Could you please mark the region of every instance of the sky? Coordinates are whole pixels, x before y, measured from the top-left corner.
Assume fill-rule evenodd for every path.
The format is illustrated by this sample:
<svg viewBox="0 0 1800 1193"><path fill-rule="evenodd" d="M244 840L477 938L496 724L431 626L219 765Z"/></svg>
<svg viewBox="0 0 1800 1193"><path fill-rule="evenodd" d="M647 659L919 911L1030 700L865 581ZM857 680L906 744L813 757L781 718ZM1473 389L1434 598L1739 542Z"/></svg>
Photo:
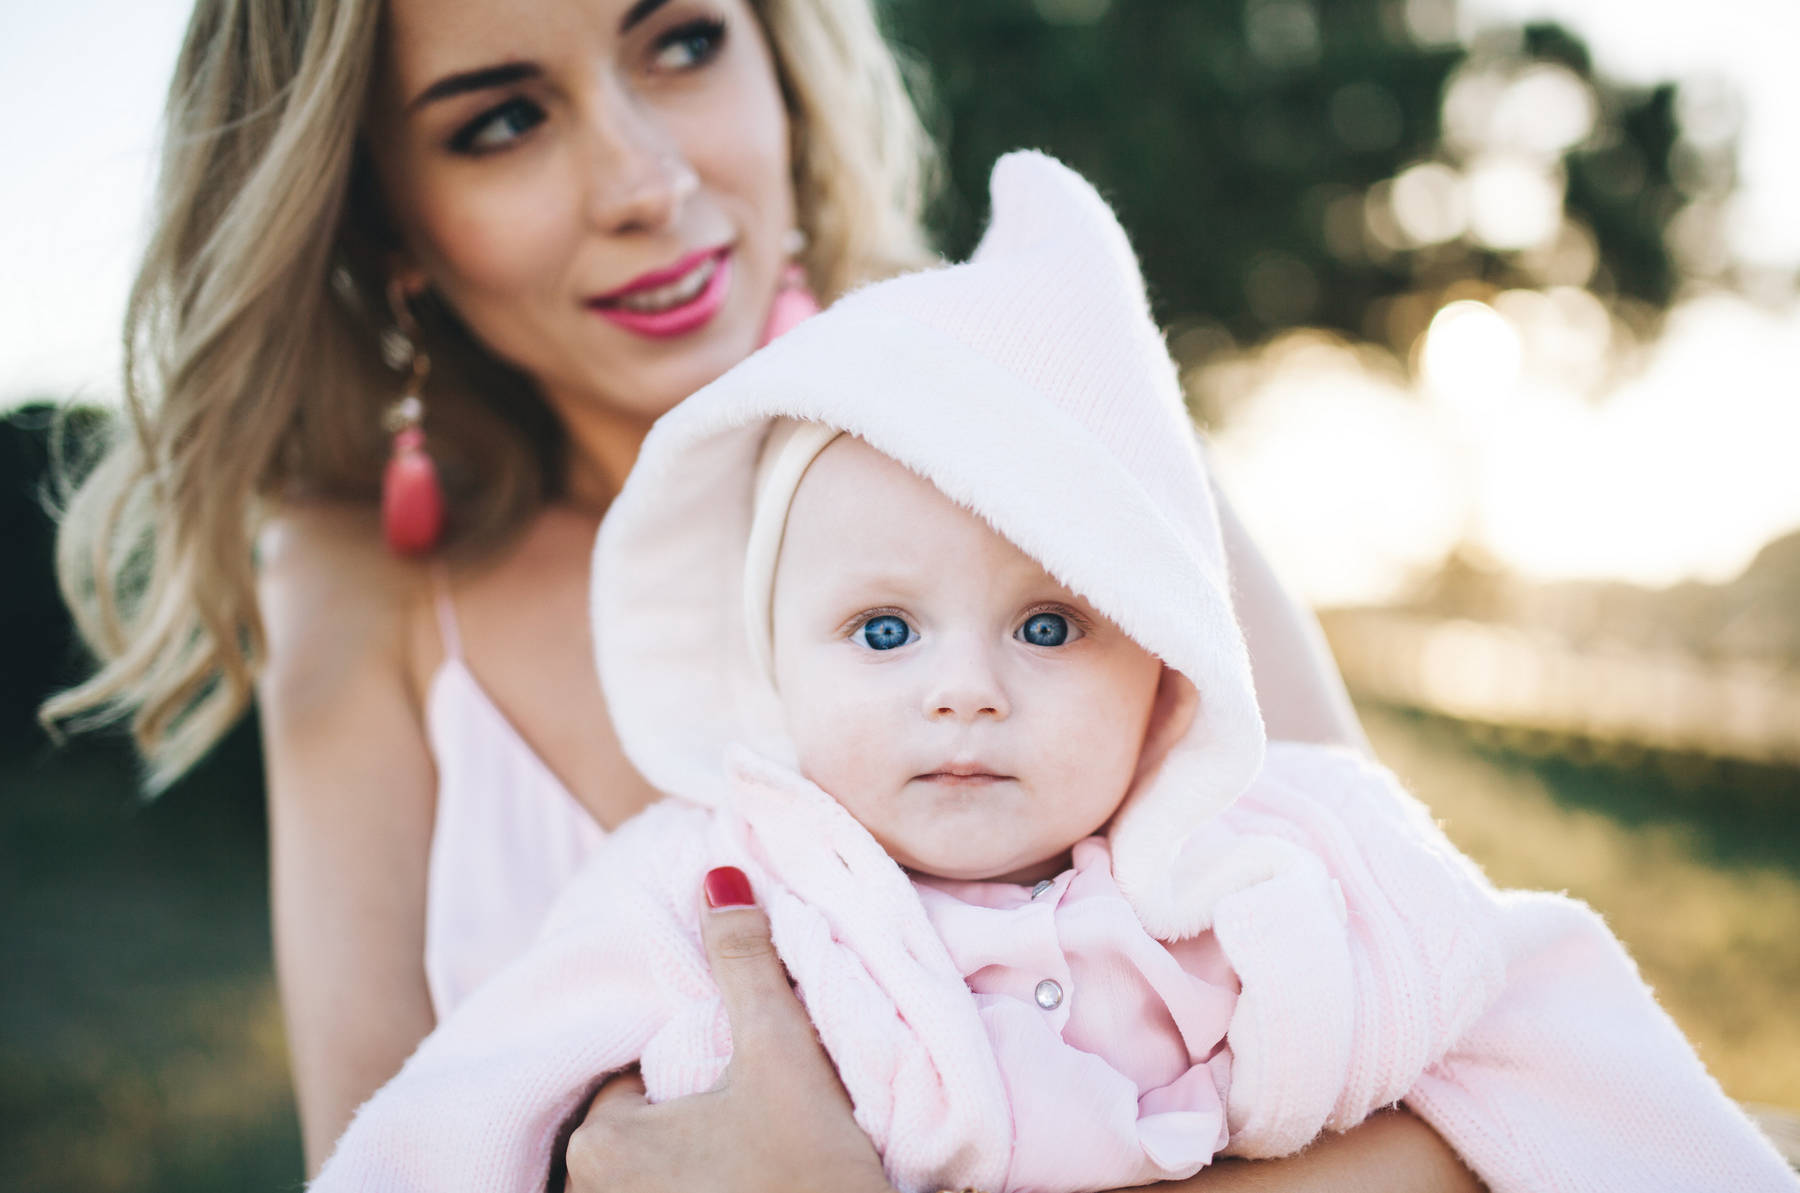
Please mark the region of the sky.
<svg viewBox="0 0 1800 1193"><path fill-rule="evenodd" d="M1463 0L1464 31L1489 22L1554 18L1570 26L1587 41L1601 70L1627 82L1647 83L1662 80L1727 82L1741 91L1745 116L1741 142L1742 193L1738 211L1737 248L1747 257L1791 265L1800 262L1800 221L1792 217L1800 205L1800 70L1795 69L1796 47L1800 47L1800 0Z"/></svg>
<svg viewBox="0 0 1800 1193"><path fill-rule="evenodd" d="M142 244L160 112L189 6L179 0L64 0L58 3L0 4L0 110L10 114L10 150L0 189L0 407L38 394L108 399L118 394L119 330L132 271Z"/></svg>
<svg viewBox="0 0 1800 1193"><path fill-rule="evenodd" d="M1287 376L1250 422L1221 444L1221 467L1240 489L1240 513L1305 595L1322 602L1379 598L1453 535L1472 533L1502 562L1539 578L1605 576L1650 583L1727 578L1768 538L1800 522L1800 485L1753 470L1768 445L1795 441L1794 411L1800 408L1800 318L1714 301L1677 314L1645 373L1601 409L1524 377L1506 406L1413 401L1374 378L1348 379L1336 366ZM0 100L11 117L8 163L0 180L0 409L35 396L115 400L123 303L143 237L160 109L187 12L186 0L61 0L57 3L0 4ZM1728 79L1743 97L1742 188L1729 225L1739 253L1771 264L1800 265L1800 181L1800 73L1790 61L1800 41L1798 0L1707 0L1704 20L1686 0L1463 0L1464 33L1490 22L1552 16L1585 35L1603 72L1628 81ZM1294 462L1329 445L1318 429L1350 419L1339 435L1361 436L1385 462L1335 480L1364 503L1293 488ZM1517 354L1497 325L1476 319L1445 331L1446 356L1479 373L1483 350ZM1355 389L1367 400L1313 413L1308 383ZM1689 501L1671 500L1666 456L1686 446ZM1571 467L1579 454L1586 472L1556 471L1552 446ZM1319 513L1328 507L1356 522L1340 528ZM1539 437L1526 446L1507 424ZM1717 441L1687 433L1702 424Z"/></svg>

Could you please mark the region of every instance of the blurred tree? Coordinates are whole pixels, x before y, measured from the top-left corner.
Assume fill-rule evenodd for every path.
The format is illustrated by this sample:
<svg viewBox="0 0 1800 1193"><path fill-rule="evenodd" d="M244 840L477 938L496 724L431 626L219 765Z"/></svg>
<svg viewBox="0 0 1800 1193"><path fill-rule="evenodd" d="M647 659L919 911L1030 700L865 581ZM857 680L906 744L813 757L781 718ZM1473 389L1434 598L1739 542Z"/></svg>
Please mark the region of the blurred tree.
<svg viewBox="0 0 1800 1193"><path fill-rule="evenodd" d="M886 0L886 18L896 40L921 58L949 177L934 218L946 253L959 256L972 244L984 214L986 173L997 154L1024 145L1051 151L1094 180L1115 204L1140 253L1160 319L1215 323L1243 341L1305 323L1406 347L1438 303L1393 304L1407 294L1439 295L1463 282L1485 287L1583 285L1653 312L1669 304L1681 275L1668 243L1668 223L1690 194L1729 191L1734 127L1709 154L1688 154L1696 184L1684 190L1675 87L1629 90L1597 77L1583 42L1559 26L1538 25L1457 43L1454 0L959 0Z"/></svg>
<svg viewBox="0 0 1800 1193"><path fill-rule="evenodd" d="M123 729L71 734L57 751L37 721L37 708L51 693L88 675L94 662L79 640L59 590L54 568L55 528L53 513L60 491L98 461L98 447L110 440L115 413L97 406L59 405L47 400L25 404L0 417L0 587L0 776L8 765L34 769L111 767L122 800L130 788L131 752ZM212 755L169 790L175 798L240 809L230 818L245 840L258 844L262 839L261 764L258 723L253 710L215 749Z"/></svg>
<svg viewBox="0 0 1800 1193"><path fill-rule="evenodd" d="M6 581L0 585L0 747L37 738L36 708L56 683L70 681L76 673L73 631L57 588L54 570L54 527L49 507L51 439L58 415L57 408L44 402L25 405L0 419L0 544L4 544ZM78 414L71 417L82 424L93 421Z"/></svg>

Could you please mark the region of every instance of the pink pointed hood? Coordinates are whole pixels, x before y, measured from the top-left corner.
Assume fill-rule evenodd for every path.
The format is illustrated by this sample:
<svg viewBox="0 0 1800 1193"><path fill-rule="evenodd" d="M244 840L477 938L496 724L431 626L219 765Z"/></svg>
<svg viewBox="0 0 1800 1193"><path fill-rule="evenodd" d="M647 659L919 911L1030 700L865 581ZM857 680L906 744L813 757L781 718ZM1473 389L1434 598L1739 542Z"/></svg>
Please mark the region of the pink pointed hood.
<svg viewBox="0 0 1800 1193"><path fill-rule="evenodd" d="M744 615L745 555L759 452L774 419L815 420L855 434L972 510L1157 656L1178 676L1185 717L1161 764L1140 777L1109 830L1118 882L1152 933L1171 939L1203 929L1175 875L1174 859L1191 832L1239 795L1261 766L1265 741L1244 643L1234 617L1217 513L1172 363L1150 313L1136 259L1111 211L1088 183L1053 159L1025 151L1002 157L992 173L990 226L968 262L900 276L856 291L758 352L659 420L601 530L594 563L593 622L601 679L621 742L636 768L667 794L703 802L718 798L725 749L738 741L779 761L792 762L775 695L753 653Z"/></svg>

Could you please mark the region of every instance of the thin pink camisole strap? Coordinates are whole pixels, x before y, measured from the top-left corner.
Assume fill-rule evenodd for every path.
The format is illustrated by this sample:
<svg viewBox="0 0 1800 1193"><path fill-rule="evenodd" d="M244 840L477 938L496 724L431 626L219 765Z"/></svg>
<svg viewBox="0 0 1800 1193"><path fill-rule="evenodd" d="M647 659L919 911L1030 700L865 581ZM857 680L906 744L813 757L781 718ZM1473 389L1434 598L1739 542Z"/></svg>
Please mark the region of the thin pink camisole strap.
<svg viewBox="0 0 1800 1193"><path fill-rule="evenodd" d="M463 663L463 650L459 627L451 594L447 568L441 561L433 564L431 570L436 616L446 659Z"/></svg>
<svg viewBox="0 0 1800 1193"><path fill-rule="evenodd" d="M447 570L440 563L431 567L434 603L445 656L432 684L426 712L427 732L438 781L427 890L424 965L434 1012L442 1019L490 975L515 958L534 937L548 909L599 845L604 833L520 735L468 668Z"/></svg>

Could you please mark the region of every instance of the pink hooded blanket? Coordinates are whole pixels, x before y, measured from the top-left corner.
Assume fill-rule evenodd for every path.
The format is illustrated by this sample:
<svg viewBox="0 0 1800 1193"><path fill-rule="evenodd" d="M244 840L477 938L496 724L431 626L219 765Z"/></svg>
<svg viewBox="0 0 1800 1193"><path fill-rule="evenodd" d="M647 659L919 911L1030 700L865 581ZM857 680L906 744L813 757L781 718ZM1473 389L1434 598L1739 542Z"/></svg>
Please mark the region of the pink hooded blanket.
<svg viewBox="0 0 1800 1193"><path fill-rule="evenodd" d="M1193 1171L1213 1153L1279 1156L1404 1098L1494 1190L1800 1189L1783 1162L1710 1078L1597 916L1560 896L1495 891L1386 772L1340 750L1265 741L1230 593L1211 490L1128 243L1106 206L1084 181L1040 154L1011 154L995 166L991 227L969 262L867 286L773 343L660 420L602 529L595 559L594 624L603 686L624 748L641 773L670 796L614 833L556 905L531 949L471 995L360 1111L313 1188L324 1190L540 1190L558 1130L599 1076L637 1062L653 1101L711 1089L730 1057L729 1029L698 938L700 879L718 864L744 868L770 916L775 941L866 1130L900 1190L1117 1188ZM996 1042L915 885L836 802L796 773L775 698L743 626L745 549L758 450L776 418L818 421L859 436L982 517L1163 660L1182 694L1183 729L1134 786L1108 831L1110 872L1140 931L1167 943L1208 939L1236 979L1219 1048L1196 1045L1188 1093L1080 1113L1020 1092L1031 1075ZM1046 1132L1034 1116L1069 1114Z"/></svg>

